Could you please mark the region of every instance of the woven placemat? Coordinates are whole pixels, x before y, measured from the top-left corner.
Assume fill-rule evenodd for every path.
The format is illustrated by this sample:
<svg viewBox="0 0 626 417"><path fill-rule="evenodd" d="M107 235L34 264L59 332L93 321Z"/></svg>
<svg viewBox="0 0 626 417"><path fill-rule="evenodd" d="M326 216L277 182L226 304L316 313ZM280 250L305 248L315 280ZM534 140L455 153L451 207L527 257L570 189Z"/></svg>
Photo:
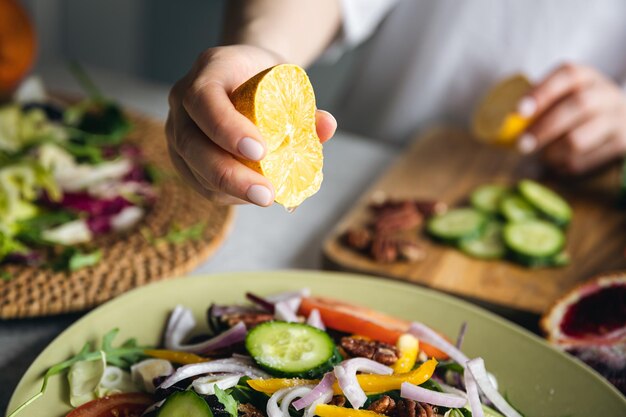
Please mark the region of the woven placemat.
<svg viewBox="0 0 626 417"><path fill-rule="evenodd" d="M234 215L234 209L207 201L181 182L175 174L166 151L163 123L134 113L129 113L135 127L127 140L141 148L147 161L155 165L166 177L157 183L158 198L139 225L126 233L105 235L95 242L102 251L102 259L97 265L74 272L55 272L49 269L20 266L3 266L2 270L7 272L11 278L0 282L0 319L46 316L79 311L89 309L133 288L155 281L185 274L210 256L220 245L230 230ZM182 229L201 223L205 225L200 239L173 243L161 240L157 243L145 235L158 237L166 235L175 226Z"/></svg>

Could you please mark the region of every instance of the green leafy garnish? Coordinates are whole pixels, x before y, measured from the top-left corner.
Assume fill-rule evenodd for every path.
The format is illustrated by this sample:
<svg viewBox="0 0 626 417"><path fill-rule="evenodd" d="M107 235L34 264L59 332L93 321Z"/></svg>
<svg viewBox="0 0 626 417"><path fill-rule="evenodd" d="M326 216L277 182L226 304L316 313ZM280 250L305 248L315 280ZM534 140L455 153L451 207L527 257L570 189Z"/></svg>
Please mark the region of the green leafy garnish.
<svg viewBox="0 0 626 417"><path fill-rule="evenodd" d="M51 265L53 270L58 271L68 271L73 272L83 268L97 264L100 260L102 256L102 250L96 250L92 252L83 252L74 247L66 247L63 251L54 261Z"/></svg>
<svg viewBox="0 0 626 417"><path fill-rule="evenodd" d="M40 391L21 405L6 417L13 417L23 410L29 405L44 395L50 377L57 375L69 369L75 363L79 361L90 361L100 359L104 353L108 364L119 367L128 368L145 356L144 351L147 347L139 347L135 339L129 339L117 348L113 347L112 342L119 332L119 329L115 328L106 333L102 339L101 345L97 349L93 349L91 343L86 343L78 354L67 360L57 364L48 369L43 377L44 379Z"/></svg>
<svg viewBox="0 0 626 417"><path fill-rule="evenodd" d="M177 224L173 223L168 231L165 235L158 237L154 237L151 231L146 228L141 229L142 236L150 243L154 245L158 245L164 243L180 244L189 241L193 241L201 239L206 226L206 222L199 222L186 228L180 228Z"/></svg>
<svg viewBox="0 0 626 417"><path fill-rule="evenodd" d="M224 406L225 411L226 411L233 417L238 417L238 403L232 395L223 390L219 386L215 385L214 386L215 395L220 403Z"/></svg>
<svg viewBox="0 0 626 417"><path fill-rule="evenodd" d="M0 271L0 278L1 280L7 282L14 278L13 277L9 272L5 271Z"/></svg>
<svg viewBox="0 0 626 417"><path fill-rule="evenodd" d="M253 389L246 383L251 378L245 376L240 379L238 384L230 390L230 394L232 395L234 399L240 403L248 403L253 405L258 409L262 410L266 409L267 402L269 398L268 395Z"/></svg>

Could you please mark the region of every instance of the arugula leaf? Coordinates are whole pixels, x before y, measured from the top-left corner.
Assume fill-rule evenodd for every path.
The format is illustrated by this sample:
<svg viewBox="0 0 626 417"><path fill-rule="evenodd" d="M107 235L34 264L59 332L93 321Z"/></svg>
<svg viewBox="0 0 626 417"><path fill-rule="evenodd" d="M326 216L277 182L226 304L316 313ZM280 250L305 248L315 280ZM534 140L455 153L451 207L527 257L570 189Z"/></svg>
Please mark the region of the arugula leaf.
<svg viewBox="0 0 626 417"><path fill-rule="evenodd" d="M430 379L419 385L420 387L434 391L441 392L443 392L443 390L439 384L435 381L432 379Z"/></svg>
<svg viewBox="0 0 626 417"><path fill-rule="evenodd" d="M63 251L54 261L51 265L52 269L57 272L66 271L74 272L85 267L92 266L98 263L102 256L102 250L96 250L92 252L85 253L74 247L66 247Z"/></svg>
<svg viewBox="0 0 626 417"><path fill-rule="evenodd" d="M180 244L185 242L198 240L202 237L203 233L206 228L206 222L199 222L186 228L180 228L177 224L173 223L167 233L160 237L154 237L149 229L143 228L140 232L147 241L153 245L158 245L164 243Z"/></svg>
<svg viewBox="0 0 626 417"><path fill-rule="evenodd" d="M145 357L144 351L148 347L141 347L136 345L136 341L133 339L126 340L120 347L115 348L112 344L113 340L120 330L116 328L106 333L103 337L100 349L93 349L90 343L85 344L79 353L67 360L50 367L43 376L43 382L40 391L21 405L6 417L14 417L39 398L43 396L45 392L50 378L67 370L75 363L79 361L87 361L99 359L104 352L108 364L114 365L122 361L127 368L130 364L136 363L140 358Z"/></svg>
<svg viewBox="0 0 626 417"><path fill-rule="evenodd" d="M463 375L464 371L464 368L459 364L455 362L451 361L444 361L446 362L441 362L437 364L437 369L440 369L446 371L450 371Z"/></svg>
<svg viewBox="0 0 626 417"><path fill-rule="evenodd" d="M265 410L266 408L269 397L268 395L253 389L246 382L251 379L245 376L240 378L239 382L236 386L232 388L230 392L234 399L241 403L247 403L251 404L260 410Z"/></svg>
<svg viewBox="0 0 626 417"><path fill-rule="evenodd" d="M233 417L238 417L238 403L231 394L229 394L218 386L214 385L215 395L220 403L224 406L225 410Z"/></svg>
<svg viewBox="0 0 626 417"><path fill-rule="evenodd" d="M5 271L0 271L0 279L3 281L7 282L13 279L13 277L9 272Z"/></svg>
<svg viewBox="0 0 626 417"><path fill-rule="evenodd" d="M85 267L92 266L96 264L101 260L102 256L102 250L97 250L89 253L85 253L77 252L71 256L68 267L70 271L75 271Z"/></svg>

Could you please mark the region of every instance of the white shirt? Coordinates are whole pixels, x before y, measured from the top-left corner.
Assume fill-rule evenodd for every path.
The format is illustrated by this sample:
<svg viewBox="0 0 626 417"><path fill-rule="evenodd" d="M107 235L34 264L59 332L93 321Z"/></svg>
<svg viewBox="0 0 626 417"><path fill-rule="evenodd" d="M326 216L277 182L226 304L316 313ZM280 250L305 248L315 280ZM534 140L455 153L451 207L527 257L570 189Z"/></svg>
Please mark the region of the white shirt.
<svg viewBox="0 0 626 417"><path fill-rule="evenodd" d="M343 0L343 36L339 43L343 47L353 47L371 37L354 68L345 92L334 111L341 127L367 136L398 141L409 139L417 129L433 122L468 122L476 102L491 84L508 75L522 71L536 82L564 61L591 65L617 82L622 83L626 74L626 1L622 0Z"/></svg>

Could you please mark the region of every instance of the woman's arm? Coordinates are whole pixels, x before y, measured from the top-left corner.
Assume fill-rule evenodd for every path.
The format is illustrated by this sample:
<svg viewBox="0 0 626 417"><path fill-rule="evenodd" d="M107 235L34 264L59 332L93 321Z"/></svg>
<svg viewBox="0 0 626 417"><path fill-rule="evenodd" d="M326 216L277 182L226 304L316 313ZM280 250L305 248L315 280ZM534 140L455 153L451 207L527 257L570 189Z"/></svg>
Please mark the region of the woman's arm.
<svg viewBox="0 0 626 417"><path fill-rule="evenodd" d="M255 46L272 51L287 61L304 66L308 65L312 62L324 51L337 35L341 25L340 0L229 0L227 4L226 20L224 30L224 40L226 44L245 44Z"/></svg>
<svg viewBox="0 0 626 417"><path fill-rule="evenodd" d="M193 188L206 197L228 204L248 202L262 206L270 206L274 199L273 186L265 177L247 167L235 157L256 161L263 160L267 147L257 127L234 108L229 96L237 87L260 71L283 62L292 62L305 65L311 62L333 38L339 27L339 0L258 0L238 1L230 0L226 25L227 39L232 45L206 49L198 58L186 76L175 84L169 95L170 109L166 125L166 133L171 160L179 173ZM316 119L318 135L323 142L334 134L336 123L331 114L318 110Z"/></svg>

